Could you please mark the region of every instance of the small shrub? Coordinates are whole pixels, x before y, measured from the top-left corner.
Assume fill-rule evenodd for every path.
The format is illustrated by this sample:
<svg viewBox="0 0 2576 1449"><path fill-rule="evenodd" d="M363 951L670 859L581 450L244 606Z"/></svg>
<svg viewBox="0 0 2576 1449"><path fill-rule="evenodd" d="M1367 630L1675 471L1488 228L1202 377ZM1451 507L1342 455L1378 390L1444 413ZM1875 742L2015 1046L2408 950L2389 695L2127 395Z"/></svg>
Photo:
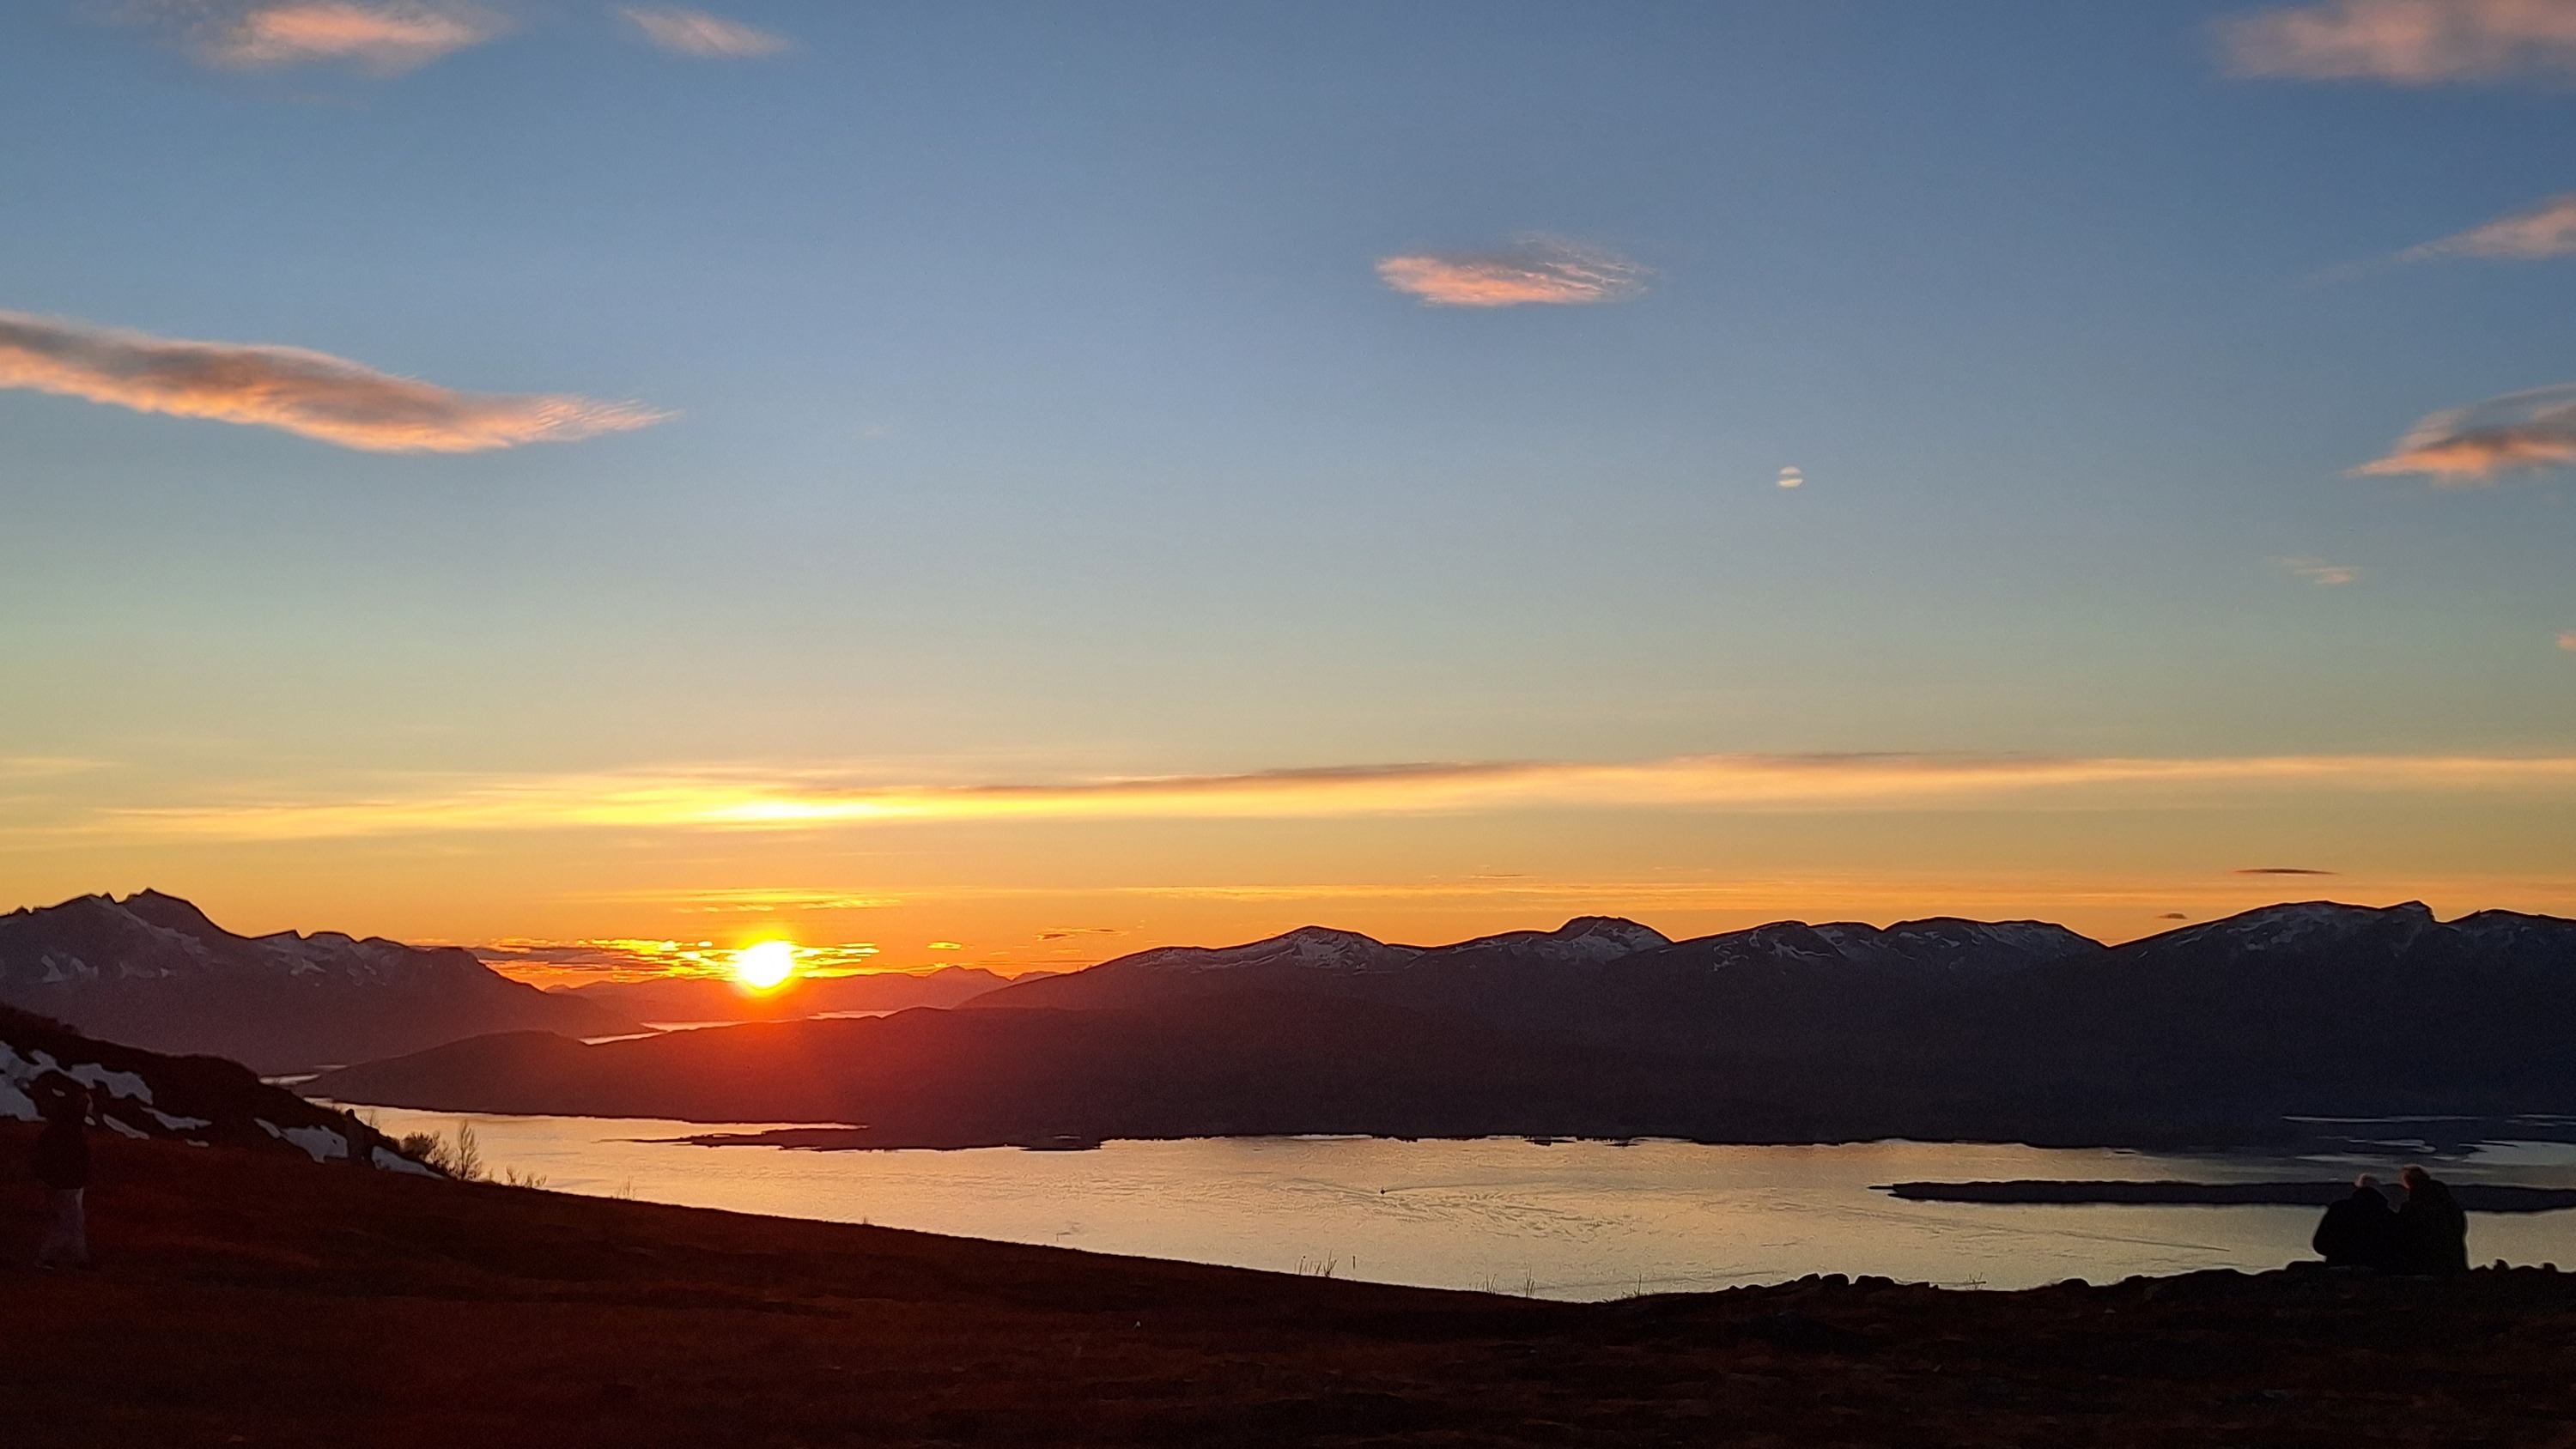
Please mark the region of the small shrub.
<svg viewBox="0 0 2576 1449"><path fill-rule="evenodd" d="M477 1182L486 1180L487 1174L475 1132L470 1123L459 1122L453 1143L432 1132L409 1133L401 1139L400 1148L403 1154L459 1181Z"/></svg>

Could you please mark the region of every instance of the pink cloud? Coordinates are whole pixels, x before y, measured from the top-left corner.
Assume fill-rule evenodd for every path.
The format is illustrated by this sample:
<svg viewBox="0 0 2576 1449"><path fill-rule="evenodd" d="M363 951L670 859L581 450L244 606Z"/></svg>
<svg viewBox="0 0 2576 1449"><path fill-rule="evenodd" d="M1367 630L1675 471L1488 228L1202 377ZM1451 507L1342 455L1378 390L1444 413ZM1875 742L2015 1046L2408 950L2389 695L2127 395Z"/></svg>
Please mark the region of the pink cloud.
<svg viewBox="0 0 2576 1449"><path fill-rule="evenodd" d="M2498 79L2540 73L2576 73L2576 0L2325 0L2321 3L2259 11L2220 22L2220 35L2232 70L2239 75L2323 79L2374 79L2406 84Z"/></svg>
<svg viewBox="0 0 2576 1449"><path fill-rule="evenodd" d="M2357 475L2428 475L2440 486L2464 486L2488 482L2502 472L2558 466L2576 459L2576 383L2532 390L2428 415L2412 427L2386 456L2351 470Z"/></svg>
<svg viewBox="0 0 2576 1449"><path fill-rule="evenodd" d="M2557 644L2560 649L2569 652L2576 652L2576 631L2567 631L2558 635Z"/></svg>
<svg viewBox="0 0 2576 1449"><path fill-rule="evenodd" d="M462 0L281 0L277 3L214 6L218 18L194 23L200 53L212 64L238 68L266 68L330 62L349 63L381 75L411 70L503 33L508 24L494 12Z"/></svg>
<svg viewBox="0 0 2576 1449"><path fill-rule="evenodd" d="M700 11L673 7L625 8L619 13L657 47L674 53L703 58L756 58L776 54L788 48L789 42L780 36Z"/></svg>
<svg viewBox="0 0 2576 1449"><path fill-rule="evenodd" d="M1551 238L1530 236L1501 251L1420 253L1386 257L1376 264L1377 273L1391 288L1420 297L1426 305L1487 308L1532 304L1590 304L1625 300L1643 293L1645 269L1608 251Z"/></svg>
<svg viewBox="0 0 2576 1449"><path fill-rule="evenodd" d="M639 407L563 395L471 394L386 374L337 357L297 348L175 340L66 320L0 311L0 387L30 389L153 413L268 426L355 449L384 452L469 452L543 441L567 441L649 425L669 415Z"/></svg>

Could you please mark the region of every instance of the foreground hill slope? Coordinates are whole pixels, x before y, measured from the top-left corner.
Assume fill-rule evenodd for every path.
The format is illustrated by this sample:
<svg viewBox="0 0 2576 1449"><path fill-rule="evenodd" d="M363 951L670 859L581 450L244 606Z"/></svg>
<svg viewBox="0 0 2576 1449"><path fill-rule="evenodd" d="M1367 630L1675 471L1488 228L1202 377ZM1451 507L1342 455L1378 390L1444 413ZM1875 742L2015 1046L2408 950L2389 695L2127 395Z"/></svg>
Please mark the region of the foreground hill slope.
<svg viewBox="0 0 2576 1449"><path fill-rule="evenodd" d="M382 1057L495 1030L544 1029L581 1037L639 1030L628 1018L589 1002L554 996L497 975L462 948L416 948L380 938L356 939L333 932L245 937L223 930L186 900L147 890L122 899L99 895L0 916L0 1002L65 1022L93 1035L162 1052L224 1055L271 1075Z"/></svg>
<svg viewBox="0 0 2576 1449"><path fill-rule="evenodd" d="M0 1358L0 1439L72 1449L249 1444L590 1449L963 1444L1976 1445L2542 1445L2562 1443L2576 1419L2576 1274L2486 1270L2449 1280L2374 1279L2316 1270L1992 1293L1825 1281L1585 1306L1431 1292L375 1174L290 1160L122 1140L101 1142L92 1217L99 1272L41 1275L21 1267L42 1217L31 1189L0 1186L0 1286L22 1331ZM23 1154L30 1130L0 1123L0 1161Z"/></svg>
<svg viewBox="0 0 2576 1449"><path fill-rule="evenodd" d="M1669 1136L1752 1142L1906 1137L2157 1146L2285 1140L2290 1116L2571 1113L2576 1099L2576 922L2490 912L2443 925L2417 904L2381 909L2307 902L2109 949L2040 923L1913 922L1890 928L1790 923L1661 946L1589 920L1508 942L1423 950L1314 931L1215 952L1162 951L990 995L955 1011L700 1032L592 1047L529 1033L467 1042L326 1075L312 1089L334 1099L436 1108L851 1124L848 1145L902 1146L1291 1132Z"/></svg>

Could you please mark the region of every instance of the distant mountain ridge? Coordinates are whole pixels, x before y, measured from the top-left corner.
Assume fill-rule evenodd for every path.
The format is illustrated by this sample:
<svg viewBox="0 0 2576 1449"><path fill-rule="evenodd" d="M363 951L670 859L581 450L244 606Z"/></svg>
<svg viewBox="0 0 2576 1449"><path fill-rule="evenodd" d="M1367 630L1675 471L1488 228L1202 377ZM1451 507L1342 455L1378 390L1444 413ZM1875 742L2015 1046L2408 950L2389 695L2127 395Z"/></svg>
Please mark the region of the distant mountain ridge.
<svg viewBox="0 0 2576 1449"><path fill-rule="evenodd" d="M1052 1007L1089 1009L1252 990L1374 999L1504 1021L1550 1017L1570 1004L1593 1004L1653 989L1706 991L1715 978L1757 989L1789 970L1811 985L1820 969L1839 973L1845 985L1911 991L1929 984L1983 978L2050 961L2102 953L2106 947L2058 925L2025 921L1989 923L1947 917L1904 922L1882 929L1862 923L1781 922L1680 942L1624 917L1576 917L1553 931L1519 930L1435 947L1386 944L1362 934L1311 926L1236 947L1158 947L1052 979L1014 984L966 1003L973 1009Z"/></svg>
<svg viewBox="0 0 2576 1449"><path fill-rule="evenodd" d="M1005 987L953 1011L911 1011L876 1020L727 1028L592 1048L540 1034L485 1038L336 1074L315 1085L336 1098L436 1108L863 1124L853 1141L889 1146L1308 1132L1438 1135L1675 1136L1728 1141L1830 1141L1902 1137L2152 1146L2285 1140L2296 1116L2576 1114L2576 921L2498 911L2441 923L2417 902L2383 909L2307 901L2109 947L2044 922L1779 923L1676 943L1612 917L1426 949L1311 928L1232 948L1158 948L1060 978Z"/></svg>
<svg viewBox="0 0 2576 1449"><path fill-rule="evenodd" d="M245 937L223 930L185 899L148 890L120 899L100 894L0 916L0 1002L64 1022L92 1035L160 1052L218 1054L274 1075L384 1057L492 1031L535 1028L584 1037L639 1030L630 1019L592 1003L555 997L497 975L462 948L418 948L379 938L357 939L335 932Z"/></svg>

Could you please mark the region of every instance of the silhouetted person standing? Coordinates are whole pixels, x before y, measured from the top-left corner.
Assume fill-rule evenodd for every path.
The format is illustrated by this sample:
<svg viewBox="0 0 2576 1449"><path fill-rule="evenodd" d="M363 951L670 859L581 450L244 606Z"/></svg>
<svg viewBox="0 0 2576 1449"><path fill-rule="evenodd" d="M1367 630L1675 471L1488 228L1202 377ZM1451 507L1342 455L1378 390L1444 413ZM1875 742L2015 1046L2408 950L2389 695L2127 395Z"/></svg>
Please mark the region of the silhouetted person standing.
<svg viewBox="0 0 2576 1449"><path fill-rule="evenodd" d="M2312 1239L2312 1248L2331 1266L2387 1268L2399 1254L2399 1222L2373 1176L2362 1173L2349 1196L2329 1206Z"/></svg>
<svg viewBox="0 0 2576 1449"><path fill-rule="evenodd" d="M84 1195L89 1179L90 1159L85 1129L90 1104L87 1091L75 1087L50 1093L45 1104L46 1123L35 1144L32 1164L36 1178L51 1192L54 1218L38 1251L37 1264L40 1268L85 1267L90 1263L86 1240Z"/></svg>
<svg viewBox="0 0 2576 1449"><path fill-rule="evenodd" d="M2397 1213L2401 1271L2420 1274L2441 1274L2467 1272L2466 1217L2447 1187L2419 1167L2408 1166L2401 1175L2408 1197Z"/></svg>

